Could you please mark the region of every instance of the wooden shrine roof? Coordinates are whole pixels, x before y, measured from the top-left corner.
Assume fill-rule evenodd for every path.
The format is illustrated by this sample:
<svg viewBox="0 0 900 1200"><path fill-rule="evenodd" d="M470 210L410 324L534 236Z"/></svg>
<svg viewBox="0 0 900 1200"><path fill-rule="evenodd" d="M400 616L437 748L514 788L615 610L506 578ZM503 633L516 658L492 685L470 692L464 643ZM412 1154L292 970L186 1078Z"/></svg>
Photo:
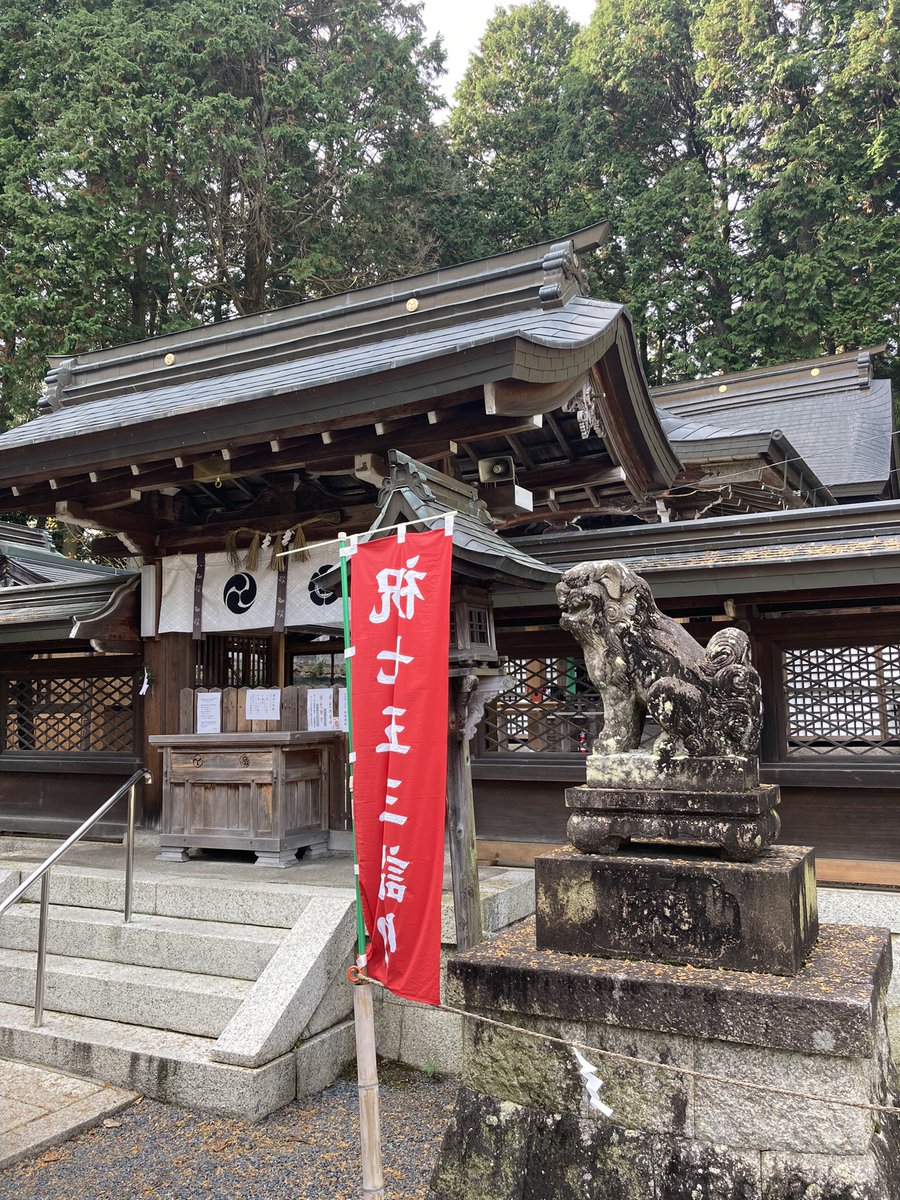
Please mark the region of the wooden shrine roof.
<svg viewBox="0 0 900 1200"><path fill-rule="evenodd" d="M558 568L544 562L525 551L521 539L503 538L493 529L486 505L478 499L472 488L456 482L396 452L389 455L390 479L383 494L381 511L372 528L389 527L401 521L437 517L450 510L455 510L453 534L455 563L488 581L533 589L555 584L560 572Z"/></svg>
<svg viewBox="0 0 900 1200"><path fill-rule="evenodd" d="M863 499L879 497L887 487L891 472L892 408L890 380L872 378L872 354L878 351L865 350L715 377L654 389L653 398L663 414L666 432L686 461L691 461L690 442L725 442L751 432L777 434L789 440L797 459L836 498ZM821 496L816 503L828 502Z"/></svg>
<svg viewBox="0 0 900 1200"><path fill-rule="evenodd" d="M587 298L577 253L595 249L607 231L604 225L575 233L571 238L314 302L124 346L53 361L40 417L0 435L0 509L29 511L117 532L126 544L145 554L202 545L236 527L280 528L305 519L320 526L307 534L368 528L377 513L378 468L391 448L452 467L466 480L477 479L478 459L499 454L514 457L522 485L534 492L537 512L586 507L616 513L669 487L682 467L661 427L639 363L630 318L621 306Z"/></svg>
<svg viewBox="0 0 900 1200"><path fill-rule="evenodd" d="M645 526L620 527L614 530L570 531L520 539L523 550L562 569L582 561L618 559L648 579L656 596L720 596L777 591L880 587L900 584L900 502L890 501L745 515ZM536 598L499 595L498 608L538 602Z"/></svg>
<svg viewBox="0 0 900 1200"><path fill-rule="evenodd" d="M7 599L7 589L43 584L76 583L121 577L122 573L113 568L69 558L57 550L48 531L0 521L0 599ZM13 598L20 592L10 593Z"/></svg>

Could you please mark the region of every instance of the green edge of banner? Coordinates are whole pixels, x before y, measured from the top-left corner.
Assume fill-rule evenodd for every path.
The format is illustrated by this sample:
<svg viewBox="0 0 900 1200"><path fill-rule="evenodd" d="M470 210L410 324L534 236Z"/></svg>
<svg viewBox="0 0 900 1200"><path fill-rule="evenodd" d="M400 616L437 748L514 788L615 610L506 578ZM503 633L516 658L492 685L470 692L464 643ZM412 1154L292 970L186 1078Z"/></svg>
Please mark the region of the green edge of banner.
<svg viewBox="0 0 900 1200"><path fill-rule="evenodd" d="M354 779L354 749L352 703L352 656L347 653L350 648L350 622L349 589L347 563L349 540L346 534L342 533L338 537L339 547L342 612L343 617L345 682L347 691L348 747L348 770L356 902L358 955L360 968L366 957L366 937L361 897L356 836L355 811L353 787Z"/></svg>

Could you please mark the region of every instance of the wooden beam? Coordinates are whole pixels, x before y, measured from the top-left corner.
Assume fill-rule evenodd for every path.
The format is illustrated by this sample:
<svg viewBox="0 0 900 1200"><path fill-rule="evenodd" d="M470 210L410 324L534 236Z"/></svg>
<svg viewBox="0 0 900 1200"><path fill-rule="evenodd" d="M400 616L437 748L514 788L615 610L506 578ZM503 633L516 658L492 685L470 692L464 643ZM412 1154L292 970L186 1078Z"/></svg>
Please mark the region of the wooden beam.
<svg viewBox="0 0 900 1200"><path fill-rule="evenodd" d="M543 489L564 490L568 488L607 487L619 486L624 489L627 485L625 473L621 467L610 465L607 456L580 459L572 463L538 466L531 471L517 472L517 483L533 491L538 491Z"/></svg>
<svg viewBox="0 0 900 1200"><path fill-rule="evenodd" d="M509 433L506 437L507 442L526 470L534 470L534 461L517 436Z"/></svg>
<svg viewBox="0 0 900 1200"><path fill-rule="evenodd" d="M485 839L479 838L477 842L477 856L479 864L488 865L518 866L532 868L536 856L547 853L565 844L560 842L534 842L507 840Z"/></svg>
<svg viewBox="0 0 900 1200"><path fill-rule="evenodd" d="M142 493L134 488L124 492L107 496L102 503L90 505L90 511L100 513L110 510L126 507L139 502L142 497Z"/></svg>
<svg viewBox="0 0 900 1200"><path fill-rule="evenodd" d="M430 411L438 419L431 423L424 410L422 415L384 423L384 436L375 435L373 429L329 432L327 446L318 435L295 439L271 439L232 449L227 471L223 469L220 478L234 478L302 469L313 473L352 475L355 455L366 453L383 454L392 447L426 461L449 453L455 443L477 463L479 453L471 447L479 441L505 437L540 427L542 417L486 417L478 404L470 402ZM54 481L56 489L50 494L46 481L15 492L16 506L34 512L58 500L70 500L98 511L133 503L136 495L176 487L192 487L196 482L195 463L210 462L209 455L183 454L174 457L92 471L90 475Z"/></svg>
<svg viewBox="0 0 900 1200"><path fill-rule="evenodd" d="M553 434L565 456L569 461L573 460L575 456L569 443L565 436L559 423L556 417L552 412L544 414L546 424Z"/></svg>
<svg viewBox="0 0 900 1200"><path fill-rule="evenodd" d="M94 538L91 544L92 554L105 558L115 558L130 554L131 550L118 534L105 534L102 536Z"/></svg>
<svg viewBox="0 0 900 1200"><path fill-rule="evenodd" d="M447 779L447 818L456 929L457 951L465 951L483 940L481 902L477 860L474 805L469 746L469 740L464 731L469 699L478 683L478 677L474 674L454 678L450 680Z"/></svg>
<svg viewBox="0 0 900 1200"><path fill-rule="evenodd" d="M275 510L265 513L234 513L228 518L197 525L164 528L158 531L158 544L161 549L176 549L187 550L207 548L211 544L221 544L226 534L236 528L265 532L288 528L302 521L311 523L306 533L308 540L328 536L346 524L347 532L359 532L369 527L377 514L377 505L353 508L333 509L317 513L308 510L285 513Z"/></svg>
<svg viewBox="0 0 900 1200"><path fill-rule="evenodd" d="M97 528L120 535L122 539L127 538L126 544L134 552L144 554L152 552L156 546L157 523L153 518L132 512L124 513L119 510L112 510L108 513L97 513L71 501L59 503L56 507L55 515L61 521L87 528Z"/></svg>
<svg viewBox="0 0 900 1200"><path fill-rule="evenodd" d="M503 415L544 414L559 408L582 388L587 378L586 372L574 378L546 383L533 383L512 379L488 382L484 388L485 413Z"/></svg>
<svg viewBox="0 0 900 1200"><path fill-rule="evenodd" d="M649 505L641 505L630 496L604 498L598 508L586 508L584 503L561 506L555 511L547 511L537 510L533 513L516 515L503 520L502 529L543 521L554 523L573 520L588 515L592 517L603 515L629 515L649 523L656 519L655 508Z"/></svg>
<svg viewBox="0 0 900 1200"><path fill-rule="evenodd" d="M301 467L313 473L352 473L355 454L374 453L383 455L388 449L398 449L413 457L422 459L442 452L450 442L465 448L474 443L540 428L538 418L489 418L471 411L465 415L452 417L434 424L418 420L408 422L402 427L398 425L383 437L369 436L355 432L351 434L335 433L327 446L312 446L308 450L297 446L290 455L294 466ZM243 459L234 464L236 470L245 468Z"/></svg>

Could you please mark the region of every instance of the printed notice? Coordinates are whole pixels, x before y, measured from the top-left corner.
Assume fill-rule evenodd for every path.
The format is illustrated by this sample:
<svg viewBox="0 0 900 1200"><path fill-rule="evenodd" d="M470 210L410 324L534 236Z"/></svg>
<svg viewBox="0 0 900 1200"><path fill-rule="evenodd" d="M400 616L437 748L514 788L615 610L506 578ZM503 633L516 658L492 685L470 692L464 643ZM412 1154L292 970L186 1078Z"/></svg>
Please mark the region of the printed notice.
<svg viewBox="0 0 900 1200"><path fill-rule="evenodd" d="M310 688L307 693L307 726L309 731L334 731L336 727L334 712L333 690L329 688Z"/></svg>
<svg viewBox="0 0 900 1200"><path fill-rule="evenodd" d="M338 728L343 732L349 732L349 714L348 709L347 690L345 686L338 689Z"/></svg>
<svg viewBox="0 0 900 1200"><path fill-rule="evenodd" d="M196 734L202 734L221 733L221 693L217 692L201 693L196 693Z"/></svg>
<svg viewBox="0 0 900 1200"><path fill-rule="evenodd" d="M280 720L281 691L277 688L272 689L248 689L246 693L245 710L245 716L247 720L255 720L276 721Z"/></svg>

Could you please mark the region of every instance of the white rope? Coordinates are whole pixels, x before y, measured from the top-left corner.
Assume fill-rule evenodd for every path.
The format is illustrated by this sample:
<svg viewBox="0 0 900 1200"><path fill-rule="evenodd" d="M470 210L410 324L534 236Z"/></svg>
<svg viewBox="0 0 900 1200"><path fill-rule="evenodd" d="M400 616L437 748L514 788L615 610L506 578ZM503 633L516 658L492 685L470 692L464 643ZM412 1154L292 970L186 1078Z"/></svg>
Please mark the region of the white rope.
<svg viewBox="0 0 900 1200"><path fill-rule="evenodd" d="M825 1104L895 1115L900 1114L900 1107L876 1104L833 1097L824 1097L810 1093L779 1087L773 1084L763 1084L657 1061L600 1048L573 1040L558 1037L498 1020L473 1012L442 1003L431 1007L522 1035L562 1046L570 1049L574 1048L599 1056L655 1070L723 1084L736 1088L744 1088L760 1092ZM359 981L389 990L382 982L365 976Z"/></svg>
<svg viewBox="0 0 900 1200"><path fill-rule="evenodd" d="M447 518L458 516L458 510L448 510L439 514L402 522L389 526L380 527L352 535L352 539L366 538L393 531L406 527L437 521L445 522L446 527ZM347 534L339 537L325 541L307 544L292 550L286 550L277 554L277 559L292 554L317 549L323 547L341 544L347 540Z"/></svg>

